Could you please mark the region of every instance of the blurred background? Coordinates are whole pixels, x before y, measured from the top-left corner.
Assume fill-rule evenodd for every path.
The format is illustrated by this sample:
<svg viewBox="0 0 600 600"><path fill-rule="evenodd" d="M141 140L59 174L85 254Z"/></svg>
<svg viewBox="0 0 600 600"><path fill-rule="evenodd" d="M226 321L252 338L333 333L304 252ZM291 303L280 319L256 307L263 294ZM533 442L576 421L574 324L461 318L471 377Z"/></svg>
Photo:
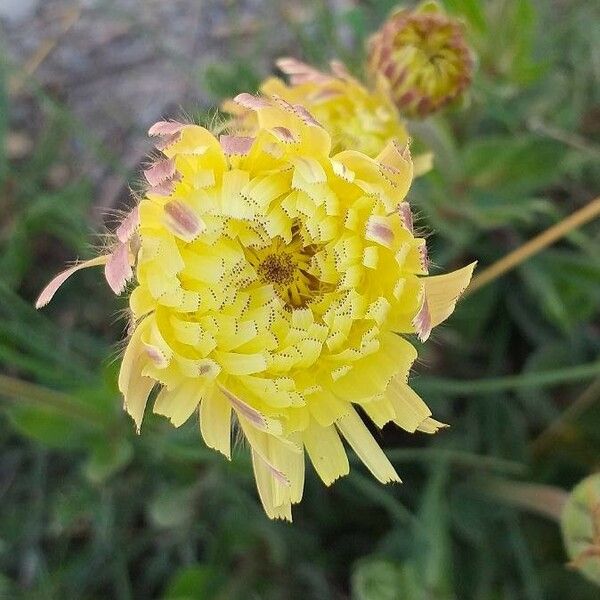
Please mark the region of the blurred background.
<svg viewBox="0 0 600 600"><path fill-rule="evenodd" d="M552 502L600 467L600 227L592 222L470 295L422 349L412 380L439 419L453 426L434 437L410 435L388 426L378 437L405 483L391 488L376 484L361 466L326 490L310 470L303 502L295 508L293 525L267 520L259 504L246 450L239 446L231 463L203 446L194 421L176 431L162 419L150 414L140 437L123 411L115 383L126 299L115 299L96 272L82 272L66 285L49 308L37 313L32 305L43 284L70 259L91 257L118 213L131 204L129 191L151 146L144 132L160 117L187 115L211 121L223 96L256 89L278 56L291 55L320 66L337 57L360 75L365 38L380 25L396 2L369 0L239 0L0 0L0 598L48 599L347 599L361 600L482 599L598 599L598 589L568 562ZM480 271L600 194L600 6L593 0L446 0L444 6L467 22L469 38L478 55L478 68L468 104L411 126L414 136L435 152L436 168L413 185L409 197L421 228L430 233L430 257L445 270L477 258ZM590 534L600 552L600 526Z"/></svg>

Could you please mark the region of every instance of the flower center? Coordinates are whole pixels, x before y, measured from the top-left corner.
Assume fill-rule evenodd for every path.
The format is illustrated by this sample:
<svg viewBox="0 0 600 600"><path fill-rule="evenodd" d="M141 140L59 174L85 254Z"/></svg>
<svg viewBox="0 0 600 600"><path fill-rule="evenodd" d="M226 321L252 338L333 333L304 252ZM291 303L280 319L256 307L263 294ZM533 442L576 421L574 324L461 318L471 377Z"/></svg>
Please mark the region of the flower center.
<svg viewBox="0 0 600 600"><path fill-rule="evenodd" d="M294 276L296 267L290 255L286 253L269 254L259 264L257 270L259 276L265 283L269 283L283 285L290 285L294 280Z"/></svg>
<svg viewBox="0 0 600 600"><path fill-rule="evenodd" d="M273 285L274 290L278 297L285 303L285 307L290 310L304 308L327 292L334 290L336 286L322 281L317 268L314 263L313 258L321 249L317 244L304 245L299 229L295 225L291 241L287 244L280 238L275 238L270 246L260 249L246 249L246 258L254 268L260 280L264 283Z"/></svg>

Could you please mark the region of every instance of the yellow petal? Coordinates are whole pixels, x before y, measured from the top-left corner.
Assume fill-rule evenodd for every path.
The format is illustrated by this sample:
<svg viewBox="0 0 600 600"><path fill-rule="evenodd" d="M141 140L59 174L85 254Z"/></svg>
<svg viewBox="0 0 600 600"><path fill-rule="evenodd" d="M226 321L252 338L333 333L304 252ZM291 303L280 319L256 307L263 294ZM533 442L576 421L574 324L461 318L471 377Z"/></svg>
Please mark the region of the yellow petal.
<svg viewBox="0 0 600 600"><path fill-rule="evenodd" d="M445 274L429 277L425 277L420 280L423 283L424 295L427 301L431 322L431 327L437 326L449 317L454 310L457 301L468 285L477 262L474 262L469 265L458 270Z"/></svg>
<svg viewBox="0 0 600 600"><path fill-rule="evenodd" d="M319 476L326 485L331 485L336 479L349 473L349 464L345 450L337 432L334 426L323 427L313 420L312 420L309 427L303 432L302 437L306 450Z"/></svg>
<svg viewBox="0 0 600 600"><path fill-rule="evenodd" d="M178 427L187 421L199 404L206 389L206 383L199 379L192 379L184 382L174 389L170 390L163 388L157 397L154 405L153 412L167 417L175 427Z"/></svg>
<svg viewBox="0 0 600 600"><path fill-rule="evenodd" d="M412 182L413 176L413 164L408 145L401 146L396 139L392 139L382 150L375 160L379 162L383 168L382 174L389 180L396 190L397 196L399 200L403 199L406 195Z"/></svg>
<svg viewBox="0 0 600 600"><path fill-rule="evenodd" d="M259 455L252 449L252 461L254 474L260 499L267 516L272 519L280 519L292 522L291 506L291 502L286 503L275 507L273 495L273 481L272 472Z"/></svg>
<svg viewBox="0 0 600 600"><path fill-rule="evenodd" d="M231 436L231 404L216 385L212 390L205 395L200 405L200 428L202 436L207 446L219 451L229 459L231 458L230 442Z"/></svg>
<svg viewBox="0 0 600 600"><path fill-rule="evenodd" d="M264 371L267 366L267 361L265 353L245 354L230 352L215 352L215 356L218 362L224 371L232 375L245 375Z"/></svg>
<svg viewBox="0 0 600 600"><path fill-rule="evenodd" d="M282 431L281 423L275 419L269 418L264 415L260 411L243 400L231 391L220 385L221 391L229 401L236 412L238 419L245 418L255 428L261 431L272 433L274 435L280 435Z"/></svg>
<svg viewBox="0 0 600 600"><path fill-rule="evenodd" d="M382 398L362 403L361 406L365 412L369 417L379 428L383 428L385 424L396 419L396 412L392 403L388 398Z"/></svg>
<svg viewBox="0 0 600 600"><path fill-rule="evenodd" d="M417 430L428 434L432 434L436 433L440 429L449 427L448 425L429 417L428 417L418 426Z"/></svg>
<svg viewBox="0 0 600 600"><path fill-rule="evenodd" d="M401 481L394 468L361 419L352 406L349 411L345 416L338 420L336 424L339 430L364 464L379 481L384 483Z"/></svg>
<svg viewBox="0 0 600 600"><path fill-rule="evenodd" d="M347 402L342 401L332 394L325 390L315 392L308 397L308 404L311 415L321 427L327 427L331 425L345 414L348 406Z"/></svg>
<svg viewBox="0 0 600 600"><path fill-rule="evenodd" d="M118 381L118 387L124 397L124 407L134 421L136 429L139 433L148 397L156 382L151 378L142 376L142 371L148 359L143 345L142 338L148 331L150 323L148 318L140 323L131 336L122 360Z"/></svg>
<svg viewBox="0 0 600 600"><path fill-rule="evenodd" d="M264 479L259 485L259 493L266 498L265 502L273 509L289 506L301 500L304 481L304 455L300 444L300 440L293 436L288 439L278 438L256 429L243 417L238 417L239 422L246 437L252 449L253 457L253 463L255 467L260 466L261 470L266 471L263 475ZM261 484L263 488L261 493Z"/></svg>
<svg viewBox="0 0 600 600"><path fill-rule="evenodd" d="M298 446L283 443L281 440L271 437L270 444L270 454L273 464L286 475L289 482L288 486L275 485L274 501L276 505L290 503L295 504L301 501L303 493L305 470L305 463L304 454L301 448L301 444L298 438L296 442ZM297 436L290 436L290 440L294 441Z"/></svg>
<svg viewBox="0 0 600 600"><path fill-rule="evenodd" d="M391 381L386 391L386 397L391 403L394 409L395 417L394 422L407 431L414 432L423 422L427 418L431 416L431 412L423 400L405 383L398 379Z"/></svg>
<svg viewBox="0 0 600 600"><path fill-rule="evenodd" d="M381 333L380 338L381 350L355 362L352 370L333 383L332 389L339 398L354 402L369 400L385 391L392 377L397 377L403 380L408 379L408 373L417 355L416 351L410 343L398 335L391 333Z"/></svg>

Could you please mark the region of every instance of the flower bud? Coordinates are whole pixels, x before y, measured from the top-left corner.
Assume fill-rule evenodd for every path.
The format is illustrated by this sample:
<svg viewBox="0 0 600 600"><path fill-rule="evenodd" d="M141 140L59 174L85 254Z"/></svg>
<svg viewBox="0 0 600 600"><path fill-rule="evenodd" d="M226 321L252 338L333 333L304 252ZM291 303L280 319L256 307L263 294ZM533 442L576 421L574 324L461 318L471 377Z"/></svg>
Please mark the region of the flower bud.
<svg viewBox="0 0 600 600"><path fill-rule="evenodd" d="M561 516L561 526L564 542L570 561L568 566L578 571L588 579L600 585L600 472L586 478L575 487L568 498Z"/></svg>
<svg viewBox="0 0 600 600"><path fill-rule="evenodd" d="M408 117L422 118L437 111L462 95L471 82L474 64L474 56L465 39L463 22L448 16L436 2L425 2L415 9L396 9L380 29L371 37L368 47L368 70L377 86L386 90L401 112Z"/></svg>

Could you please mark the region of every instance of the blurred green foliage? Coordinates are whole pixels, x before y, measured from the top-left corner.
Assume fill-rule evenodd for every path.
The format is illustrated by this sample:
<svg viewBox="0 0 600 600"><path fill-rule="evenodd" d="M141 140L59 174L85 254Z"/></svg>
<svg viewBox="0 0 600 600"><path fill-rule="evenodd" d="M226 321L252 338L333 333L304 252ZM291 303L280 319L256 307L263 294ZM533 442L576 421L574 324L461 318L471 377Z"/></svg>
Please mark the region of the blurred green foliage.
<svg viewBox="0 0 600 600"><path fill-rule="evenodd" d="M116 344L123 334L123 321L110 322L110 306L124 308L124 300L113 301L93 273L81 273L42 314L31 307L38 289L69 258L86 255L93 193L88 182L72 177L68 183L53 187L48 174L57 162L69 160L73 142L91 144L64 107L37 89L41 125L32 154L9 162L4 153L10 110L4 69L0 74L0 361L4 375L0 376L0 598L164 598L170 600L226 599L345 598L364 600L597 598L597 588L564 565L566 557L557 525L484 494L488 476L539 482L567 489L598 466L600 431L598 388L585 388L599 375L600 235L597 225L588 226L462 302L454 316L421 351L422 361L413 380L438 417L453 427L433 438L386 429L381 437L405 484L386 488L370 480L356 463L350 476L326 490L309 472L303 504L296 508L294 525L268 521L259 505L245 448L239 446L231 463L202 446L195 422L176 430L150 414L139 437L122 411L116 385ZM435 150L436 170L416 182L409 195L423 229L432 232L430 256L444 268L475 258L485 267L600 193L600 91L598 9L594 1L446 0L447 9L465 18L480 61L468 106L411 126L416 143ZM287 51L319 65L336 56L359 70L364 39L382 21L394 2L367 0L340 14L324 2L310 2L314 15L309 23L290 23L296 44ZM198 84L211 90L216 100L256 85L263 76L243 54L230 53L229 61L198 74ZM257 55L267 46L268 31L258 31L254 43Z"/></svg>

